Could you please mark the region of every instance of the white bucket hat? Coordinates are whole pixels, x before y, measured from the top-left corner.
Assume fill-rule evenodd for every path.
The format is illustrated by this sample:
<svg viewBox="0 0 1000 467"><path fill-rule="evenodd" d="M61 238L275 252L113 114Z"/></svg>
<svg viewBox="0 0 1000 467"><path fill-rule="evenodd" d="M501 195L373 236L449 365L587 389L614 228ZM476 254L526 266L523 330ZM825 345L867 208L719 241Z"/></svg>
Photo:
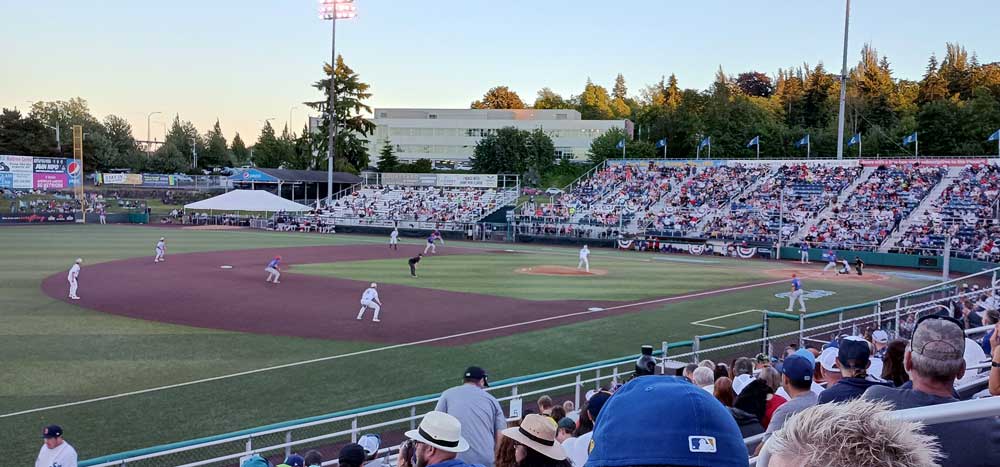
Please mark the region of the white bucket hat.
<svg viewBox="0 0 1000 467"><path fill-rule="evenodd" d="M406 437L444 451L458 453L469 450L469 444L461 435L461 422L453 416L443 412L431 411L424 416L417 430L410 430L405 433Z"/></svg>
<svg viewBox="0 0 1000 467"><path fill-rule="evenodd" d="M556 441L557 425L551 418L536 414L529 414L524 419L519 427L514 427L503 430L502 434L506 437L518 442L535 451L545 456L558 461L565 460L567 456L565 451L561 444Z"/></svg>

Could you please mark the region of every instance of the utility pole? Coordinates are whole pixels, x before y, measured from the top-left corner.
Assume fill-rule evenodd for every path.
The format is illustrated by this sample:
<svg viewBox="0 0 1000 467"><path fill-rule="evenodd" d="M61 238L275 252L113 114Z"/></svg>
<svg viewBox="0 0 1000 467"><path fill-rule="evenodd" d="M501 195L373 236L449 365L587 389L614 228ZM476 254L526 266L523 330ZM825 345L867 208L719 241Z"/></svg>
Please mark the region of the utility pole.
<svg viewBox="0 0 1000 467"><path fill-rule="evenodd" d="M844 141L843 142L844 133L846 96L847 76L848 33L849 29L850 0L846 0L846 6L844 36L843 60L840 84L841 83L839 104L837 146L837 159L842 161L843 157Z"/></svg>

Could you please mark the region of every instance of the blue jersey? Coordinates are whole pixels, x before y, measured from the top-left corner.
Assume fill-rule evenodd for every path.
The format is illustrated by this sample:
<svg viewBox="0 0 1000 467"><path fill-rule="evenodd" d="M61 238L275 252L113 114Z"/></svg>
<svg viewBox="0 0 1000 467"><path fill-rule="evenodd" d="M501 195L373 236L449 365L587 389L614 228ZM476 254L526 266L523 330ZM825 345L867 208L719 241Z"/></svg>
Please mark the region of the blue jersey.
<svg viewBox="0 0 1000 467"><path fill-rule="evenodd" d="M804 244L800 245L800 251L805 252L807 252L809 249L808 245Z"/></svg>
<svg viewBox="0 0 1000 467"><path fill-rule="evenodd" d="M792 278L792 284L793 290L801 290L801 284L799 279L798 278L794 278L793 280Z"/></svg>
<svg viewBox="0 0 1000 467"><path fill-rule="evenodd" d="M427 242L431 244L434 244L436 237L436 236L432 234L432 235L427 238Z"/></svg>
<svg viewBox="0 0 1000 467"><path fill-rule="evenodd" d="M829 262L836 262L837 258L836 253L831 250L832 251L827 251L824 256Z"/></svg>
<svg viewBox="0 0 1000 467"><path fill-rule="evenodd" d="M277 268L280 261L279 259L273 259L267 264L267 268Z"/></svg>

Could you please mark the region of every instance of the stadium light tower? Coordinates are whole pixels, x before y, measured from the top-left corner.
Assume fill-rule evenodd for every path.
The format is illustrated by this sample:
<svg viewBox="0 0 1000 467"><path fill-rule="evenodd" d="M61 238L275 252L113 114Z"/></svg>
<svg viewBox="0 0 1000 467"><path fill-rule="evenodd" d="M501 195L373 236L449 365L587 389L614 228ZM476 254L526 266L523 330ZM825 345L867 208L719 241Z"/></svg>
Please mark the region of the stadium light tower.
<svg viewBox="0 0 1000 467"><path fill-rule="evenodd" d="M846 97L847 75L848 34L849 30L850 0L846 0L845 24L844 37L843 60L841 78L840 82L841 84L839 104L837 146L837 160L843 159L844 141L844 126Z"/></svg>
<svg viewBox="0 0 1000 467"><path fill-rule="evenodd" d="M333 190L333 178L335 155L335 146L337 130L335 108L336 103L335 84L336 60L335 41L337 20L355 18L357 11L353 0L320 0L319 14L322 19L330 21L332 25L331 44L331 73L329 89L330 100L328 109L329 119L328 162L328 177L327 204L332 200Z"/></svg>

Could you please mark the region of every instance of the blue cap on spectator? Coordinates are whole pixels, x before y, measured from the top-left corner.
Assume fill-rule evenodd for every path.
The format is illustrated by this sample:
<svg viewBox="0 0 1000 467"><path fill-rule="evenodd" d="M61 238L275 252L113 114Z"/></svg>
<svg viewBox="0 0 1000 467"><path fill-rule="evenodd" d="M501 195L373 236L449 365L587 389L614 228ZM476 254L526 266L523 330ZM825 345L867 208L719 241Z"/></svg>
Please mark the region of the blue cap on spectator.
<svg viewBox="0 0 1000 467"><path fill-rule="evenodd" d="M650 465L735 467L746 467L749 456L739 428L730 412L709 393L679 377L669 376L645 376L631 381L618 390L601 411L600 421L593 433L589 457L585 467L620 467Z"/></svg>
<svg viewBox="0 0 1000 467"><path fill-rule="evenodd" d="M587 411L592 420L596 421L598 416L606 402L611 398L612 394L609 392L603 390L594 394L587 402Z"/></svg>
<svg viewBox="0 0 1000 467"><path fill-rule="evenodd" d="M789 379L796 381L811 381L816 365L807 358L799 353L796 353L785 358L781 370Z"/></svg>
<svg viewBox="0 0 1000 467"><path fill-rule="evenodd" d="M793 354L795 355L799 355L805 358L814 366L816 362L815 357L812 352L806 349L800 349Z"/></svg>
<svg viewBox="0 0 1000 467"><path fill-rule="evenodd" d="M242 467L270 467L270 463L268 461L258 454L254 454L254 455L247 459L243 462Z"/></svg>
<svg viewBox="0 0 1000 467"><path fill-rule="evenodd" d="M56 425L51 425L43 428L43 438L55 438L63 436L63 430L60 426Z"/></svg>
<svg viewBox="0 0 1000 467"><path fill-rule="evenodd" d="M871 349L867 341L861 337L855 336L849 336L841 339L839 348L838 359L840 368L857 369L862 369L867 368L870 362Z"/></svg>
<svg viewBox="0 0 1000 467"><path fill-rule="evenodd" d="M290 467L305 467L305 462L303 457L297 454L292 454L285 459L284 463Z"/></svg>

